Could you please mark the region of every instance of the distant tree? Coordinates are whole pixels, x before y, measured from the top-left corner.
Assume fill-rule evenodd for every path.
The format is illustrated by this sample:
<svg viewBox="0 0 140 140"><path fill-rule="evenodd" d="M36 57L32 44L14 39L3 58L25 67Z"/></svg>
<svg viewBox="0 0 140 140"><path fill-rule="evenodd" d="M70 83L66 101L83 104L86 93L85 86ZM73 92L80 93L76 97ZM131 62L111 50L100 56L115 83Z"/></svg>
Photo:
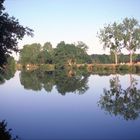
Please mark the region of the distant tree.
<svg viewBox="0 0 140 140"><path fill-rule="evenodd" d="M25 27L19 24L19 21L13 17L10 17L8 13L4 12L5 9L3 5L4 1L5 0L0 0L0 58L1 56L0 62L0 66L3 66L7 61L7 54L13 53L11 52L13 51L17 52L18 50L17 43L18 45L18 40L21 40L26 34L32 36L33 34L33 30L27 27Z"/></svg>
<svg viewBox="0 0 140 140"><path fill-rule="evenodd" d="M57 48L62 47L62 48L66 45L64 41L61 41L61 42L57 44Z"/></svg>
<svg viewBox="0 0 140 140"><path fill-rule="evenodd" d="M129 51L130 55L130 64L132 64L132 56L135 51L140 48L140 25L138 21L134 18L125 18L123 21L123 38L124 48L125 48Z"/></svg>
<svg viewBox="0 0 140 140"><path fill-rule="evenodd" d="M25 45L24 44L23 49L20 50L20 56L19 60L21 64L30 64L28 63L33 64L38 64L38 56L40 53L41 49L41 45L37 43L34 43L29 45Z"/></svg>
<svg viewBox="0 0 140 140"><path fill-rule="evenodd" d="M40 51L39 58L41 61L40 63L45 63L49 64L47 63L52 64L53 62L53 48L51 43L50 42L46 42L45 44L44 42L43 49L41 52Z"/></svg>
<svg viewBox="0 0 140 140"><path fill-rule="evenodd" d="M111 55L101 54L93 54L91 55L92 61L93 63L97 63L98 65L98 63L105 64L112 63ZM113 56L114 58L114 55Z"/></svg>
<svg viewBox="0 0 140 140"><path fill-rule="evenodd" d="M110 53L111 52L114 54L115 58L115 64L118 64L118 54L120 53L122 44L122 26L121 24L117 24L115 21L113 24L109 24L102 29L100 29L100 31L98 35L98 36L100 40L103 44L104 49L108 48L110 49Z"/></svg>
<svg viewBox="0 0 140 140"><path fill-rule="evenodd" d="M76 54L77 63L81 63L79 64L84 63L92 63L91 56L87 54L88 47L84 42L80 41L78 41L78 44L74 47L76 47L76 51L75 56Z"/></svg>
<svg viewBox="0 0 140 140"><path fill-rule="evenodd" d="M53 62L52 58L53 60L52 55L51 53L50 53L46 50L40 50L42 51L38 54L37 59L38 64L52 64L52 60Z"/></svg>
<svg viewBox="0 0 140 140"><path fill-rule="evenodd" d="M88 48L88 47L84 42L80 41L78 41L78 44L76 45L79 49L80 48L86 52Z"/></svg>
<svg viewBox="0 0 140 140"><path fill-rule="evenodd" d="M52 44L50 42L46 42L45 44L44 42L43 51L47 51L46 50L50 53L52 53L53 49Z"/></svg>
<svg viewBox="0 0 140 140"><path fill-rule="evenodd" d="M79 46L79 43L78 45L72 44L67 44L64 42L60 42L54 50L54 63L57 64L55 65L60 67L63 68L66 66L72 66L78 63L91 63L91 58L86 52L84 46L83 48ZM81 46L83 46L82 44Z"/></svg>
<svg viewBox="0 0 140 140"><path fill-rule="evenodd" d="M65 68L65 66L70 64L71 65L75 63L76 63L75 56L74 58L75 48L74 50L75 46L74 44L65 44L65 42L63 41L59 43L58 44L57 46L54 50L54 62L57 68Z"/></svg>
<svg viewBox="0 0 140 140"><path fill-rule="evenodd" d="M102 64L113 63L114 59L114 55L112 52L110 55L102 54L92 54L91 56L93 64L94 63L101 63ZM118 58L119 62L125 63L129 61L129 55L125 55L121 53L118 55ZM135 58L134 58L137 62L138 58L140 58L140 55L136 54L138 55L135 54Z"/></svg>

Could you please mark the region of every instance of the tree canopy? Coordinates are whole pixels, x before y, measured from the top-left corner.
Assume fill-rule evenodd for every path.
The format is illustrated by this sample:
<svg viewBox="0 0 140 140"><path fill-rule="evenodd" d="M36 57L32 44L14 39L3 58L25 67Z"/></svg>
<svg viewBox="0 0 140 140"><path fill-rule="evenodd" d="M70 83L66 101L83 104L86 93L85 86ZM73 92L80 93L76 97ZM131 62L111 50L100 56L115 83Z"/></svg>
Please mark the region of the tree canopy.
<svg viewBox="0 0 140 140"><path fill-rule="evenodd" d="M134 18L125 18L123 21L122 28L123 26L123 39L124 47L129 51L130 55L130 62L132 65L132 56L135 51L140 48L140 25L138 21L139 20L137 20Z"/></svg>
<svg viewBox="0 0 140 140"><path fill-rule="evenodd" d="M29 45L25 45L24 44L23 49L20 50L20 63L25 64L30 64L28 63L33 64L37 64L38 60L38 56L41 50L41 45L38 43L34 43Z"/></svg>
<svg viewBox="0 0 140 140"><path fill-rule="evenodd" d="M74 44L67 44L63 41L61 42L57 45L57 46L54 51L54 63L60 66L64 67L66 65L71 66L75 64L89 63L93 62L91 61L91 57L86 53L88 52L84 51L87 49L87 45L85 43L81 42L80 41L80 45L78 42L78 45ZM86 45L86 49L85 48Z"/></svg>
<svg viewBox="0 0 140 140"><path fill-rule="evenodd" d="M131 82L129 87L125 89L123 88L122 87L119 80L119 78L118 76L111 79L110 80L110 88L108 91L105 87L104 92L104 93L101 97L99 103L100 107L106 111L110 114L117 116L121 116L126 120L134 120L138 118L140 114L140 89L138 88L137 87L137 83L135 78L130 77L131 81L130 79Z"/></svg>
<svg viewBox="0 0 140 140"><path fill-rule="evenodd" d="M111 52L113 52L115 56L115 62L117 65L118 61L118 57L117 57L119 53L120 53L122 48L124 48L128 50L130 55L130 62L132 65L132 56L135 51L140 48L140 26L138 21L134 18L126 18L120 23L118 23L114 22L113 24L109 24L102 29L100 29L98 36L100 40L103 44L104 49L105 48L109 48Z"/></svg>
<svg viewBox="0 0 140 140"><path fill-rule="evenodd" d="M25 27L21 25L20 24L18 20L14 17L10 17L8 13L5 12L5 9L3 5L4 1L5 0L0 0L0 55L1 57L0 62L0 66L1 66L7 62L7 54L11 54L13 50L14 51L17 52L18 50L17 43L18 45L18 40L21 40L26 34L32 36L33 36L33 30L27 27Z"/></svg>
<svg viewBox="0 0 140 140"><path fill-rule="evenodd" d="M23 64L55 64L57 68L63 68L66 66L72 66L76 64L87 63L91 63L91 57L87 54L86 49L87 49L87 45L84 43L80 41L81 42L76 45L77 44L67 44L63 41L61 41L61 42L57 44L56 48L52 48L52 46L50 42L46 42L42 47L40 44L35 43L28 45L24 45L20 52L20 63Z"/></svg>

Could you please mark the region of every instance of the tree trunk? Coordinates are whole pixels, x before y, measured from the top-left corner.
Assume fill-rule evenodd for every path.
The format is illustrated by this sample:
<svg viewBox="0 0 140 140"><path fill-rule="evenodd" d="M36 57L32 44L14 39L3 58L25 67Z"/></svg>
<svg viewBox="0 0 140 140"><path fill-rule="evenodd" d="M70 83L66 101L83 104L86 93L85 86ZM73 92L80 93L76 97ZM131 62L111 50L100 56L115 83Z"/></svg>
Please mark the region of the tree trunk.
<svg viewBox="0 0 140 140"><path fill-rule="evenodd" d="M130 51L130 64L132 65L133 60L132 59L132 55L133 55L132 51Z"/></svg>
<svg viewBox="0 0 140 140"><path fill-rule="evenodd" d="M130 88L132 88L133 81L132 74L130 74Z"/></svg>
<svg viewBox="0 0 140 140"><path fill-rule="evenodd" d="M118 58L117 53L114 53L115 57L115 63L117 66L118 62Z"/></svg>

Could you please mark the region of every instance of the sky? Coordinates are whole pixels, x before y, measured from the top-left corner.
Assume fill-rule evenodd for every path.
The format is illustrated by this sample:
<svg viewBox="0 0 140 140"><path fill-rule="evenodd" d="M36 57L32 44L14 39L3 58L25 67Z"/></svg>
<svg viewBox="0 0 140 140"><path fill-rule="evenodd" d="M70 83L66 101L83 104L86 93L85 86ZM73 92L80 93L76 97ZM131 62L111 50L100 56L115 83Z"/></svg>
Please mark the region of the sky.
<svg viewBox="0 0 140 140"><path fill-rule="evenodd" d="M20 49L26 44L30 44L35 42L43 45L46 42L51 42L54 48L60 41L64 41L67 43L73 43L78 41L82 41L87 44L89 48L88 50L88 54L100 54L107 53L107 51L104 51L102 45L99 41L97 36L97 32L107 24L115 22L120 22L126 17L131 18L133 17L140 21L140 0L5 0L4 5L6 9L10 16L16 17L19 21L21 25L27 26L34 30L34 38L28 37L24 37L22 41L20 41L18 45Z"/></svg>

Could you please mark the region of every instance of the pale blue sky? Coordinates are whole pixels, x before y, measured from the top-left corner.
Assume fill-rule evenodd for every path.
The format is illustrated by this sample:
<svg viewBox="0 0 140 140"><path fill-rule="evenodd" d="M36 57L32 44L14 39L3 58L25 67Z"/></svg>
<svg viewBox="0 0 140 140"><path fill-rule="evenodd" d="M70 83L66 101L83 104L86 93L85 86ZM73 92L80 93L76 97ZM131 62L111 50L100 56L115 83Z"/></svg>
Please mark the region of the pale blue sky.
<svg viewBox="0 0 140 140"><path fill-rule="evenodd" d="M59 41L64 41L68 43L74 43L72 42L82 41L86 43L89 47L88 53L104 53L101 45L98 40L97 36L97 32L98 32L100 28L103 28L105 24L111 23L115 21L120 21L126 17L133 17L140 21L140 0L6 0L4 4L6 8L6 10L10 15L15 17L19 19L20 23L23 25L28 26L34 30L34 38L26 37L18 44L20 48L25 44L36 42L43 44L44 42L49 41L53 44L54 48Z"/></svg>

